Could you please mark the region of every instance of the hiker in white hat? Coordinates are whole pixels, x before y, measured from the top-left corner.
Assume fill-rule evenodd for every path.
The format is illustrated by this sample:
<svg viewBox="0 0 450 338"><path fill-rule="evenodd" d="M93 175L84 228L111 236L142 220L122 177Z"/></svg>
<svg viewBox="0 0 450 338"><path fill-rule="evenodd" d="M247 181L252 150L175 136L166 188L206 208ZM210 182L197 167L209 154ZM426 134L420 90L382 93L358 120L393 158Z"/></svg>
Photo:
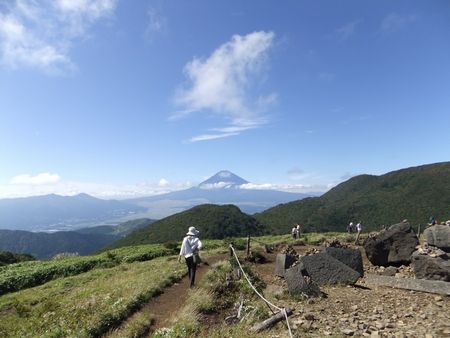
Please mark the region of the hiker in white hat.
<svg viewBox="0 0 450 338"><path fill-rule="evenodd" d="M198 263L200 263L200 258L198 252L203 246L201 242L198 237L199 231L195 227L191 226L183 240L179 255L178 261L181 262L181 257L184 256L188 270L188 273L190 281L190 285L191 289L194 286L196 269Z"/></svg>

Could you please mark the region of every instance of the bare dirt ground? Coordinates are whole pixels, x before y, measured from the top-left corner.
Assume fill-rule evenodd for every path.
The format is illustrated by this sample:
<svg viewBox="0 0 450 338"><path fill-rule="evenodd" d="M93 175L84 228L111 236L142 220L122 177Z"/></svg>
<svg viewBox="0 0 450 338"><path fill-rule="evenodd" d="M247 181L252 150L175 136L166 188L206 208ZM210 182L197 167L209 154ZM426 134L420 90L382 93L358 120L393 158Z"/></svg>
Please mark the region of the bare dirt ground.
<svg viewBox="0 0 450 338"><path fill-rule="evenodd" d="M363 278L354 286L329 286L320 288L327 295L323 298L317 298L294 300L283 291L287 289L284 279L274 276L274 262L276 253L266 255L270 263L258 265L254 264L252 267L268 285L265 293L270 299L274 299L278 293L278 304L295 309L294 315L289 318L294 330L299 336L313 337L338 336L397 337L450 337L450 297L398 289L368 285ZM293 248L300 254L310 249L310 246L297 246ZM363 253L365 271L373 269Z"/></svg>

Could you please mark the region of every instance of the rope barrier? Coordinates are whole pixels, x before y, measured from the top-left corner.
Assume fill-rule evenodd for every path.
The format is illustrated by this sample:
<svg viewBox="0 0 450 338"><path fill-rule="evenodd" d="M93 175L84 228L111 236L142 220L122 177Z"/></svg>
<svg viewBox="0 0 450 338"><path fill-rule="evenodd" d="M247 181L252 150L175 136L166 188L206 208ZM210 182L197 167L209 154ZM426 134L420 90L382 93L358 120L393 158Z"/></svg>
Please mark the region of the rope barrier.
<svg viewBox="0 0 450 338"><path fill-rule="evenodd" d="M267 304L280 311L284 314L286 320L289 333L289 335L291 338L293 337L289 323L288 316L285 308L281 308L275 305L265 298L253 285L247 275L243 269L238 257L232 244L228 245L232 251L240 269L242 271L243 275L251 287L260 298Z"/></svg>

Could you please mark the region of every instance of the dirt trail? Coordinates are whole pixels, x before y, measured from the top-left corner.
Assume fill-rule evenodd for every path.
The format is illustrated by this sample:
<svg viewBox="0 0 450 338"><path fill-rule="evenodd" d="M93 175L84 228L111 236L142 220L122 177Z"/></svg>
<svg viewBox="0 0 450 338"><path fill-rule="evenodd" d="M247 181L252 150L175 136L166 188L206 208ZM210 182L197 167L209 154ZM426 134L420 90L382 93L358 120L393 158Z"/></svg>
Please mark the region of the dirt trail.
<svg viewBox="0 0 450 338"><path fill-rule="evenodd" d="M150 301L146 306L157 310L158 311L152 314L156 320L155 324L151 327L153 331L159 328L164 327L168 324L178 309L180 309L185 302L189 293L189 279L186 275L181 281L166 289L164 293ZM206 260L209 265L202 264L197 268L196 275L196 279L195 283L198 284L207 272L211 265L221 260L225 259L228 256L224 254L211 257Z"/></svg>
<svg viewBox="0 0 450 338"><path fill-rule="evenodd" d="M185 302L189 293L189 279L187 275L178 282L165 289L162 294L152 299L139 311L134 314L124 321L121 326L105 335L104 337L121 337L120 330L131 322L133 322L139 314L144 313L148 314L148 318L154 318L154 322L151 326L151 331L157 330L159 328L167 326L172 318ZM195 282L197 285L204 276L212 264L227 258L228 254L221 254L205 258L206 264L201 264L197 269Z"/></svg>

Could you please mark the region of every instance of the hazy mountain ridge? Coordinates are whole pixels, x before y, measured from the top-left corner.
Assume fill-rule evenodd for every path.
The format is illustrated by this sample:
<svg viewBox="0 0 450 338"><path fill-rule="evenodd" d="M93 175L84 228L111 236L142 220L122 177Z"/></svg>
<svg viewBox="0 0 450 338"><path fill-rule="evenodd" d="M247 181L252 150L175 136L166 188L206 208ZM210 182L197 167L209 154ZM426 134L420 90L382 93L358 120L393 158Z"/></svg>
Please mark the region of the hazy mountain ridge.
<svg viewBox="0 0 450 338"><path fill-rule="evenodd" d="M21 198L0 199L0 229L43 231L66 230L70 230L82 227L90 223L100 223L111 218L117 218L143 211L147 209L123 201L99 199L86 194L80 194L73 196L63 196L51 194L49 195L37 196Z"/></svg>
<svg viewBox="0 0 450 338"><path fill-rule="evenodd" d="M309 198L276 206L256 215L255 218L270 228L272 233L285 233L289 231L292 223L302 223L305 230L316 231L345 231L346 225L351 221L362 221L364 230L379 229L382 224L389 225L400 221L406 218L415 226L419 224L425 225L432 214L442 220L450 218L450 161L398 170L378 176L370 175L360 175L338 185L320 197Z"/></svg>
<svg viewBox="0 0 450 338"><path fill-rule="evenodd" d="M74 231L64 231L51 233L39 232L33 232L18 230L0 230L0 251L9 251L15 253L27 253L41 259L45 259L50 258L59 253L65 252L78 253L81 255L87 255L97 251L109 244L127 235L133 231L147 225L151 224L154 220L146 219L139 219L122 223L116 226L108 226L108 225L89 228L85 228Z"/></svg>

